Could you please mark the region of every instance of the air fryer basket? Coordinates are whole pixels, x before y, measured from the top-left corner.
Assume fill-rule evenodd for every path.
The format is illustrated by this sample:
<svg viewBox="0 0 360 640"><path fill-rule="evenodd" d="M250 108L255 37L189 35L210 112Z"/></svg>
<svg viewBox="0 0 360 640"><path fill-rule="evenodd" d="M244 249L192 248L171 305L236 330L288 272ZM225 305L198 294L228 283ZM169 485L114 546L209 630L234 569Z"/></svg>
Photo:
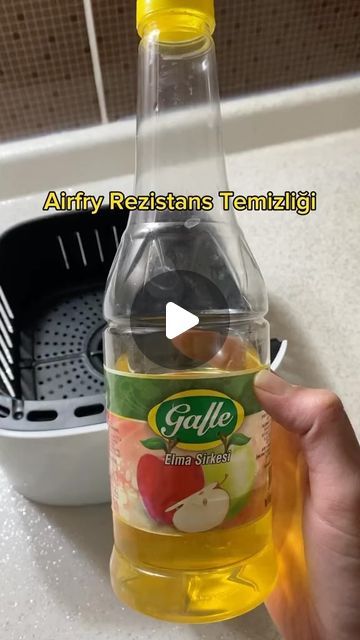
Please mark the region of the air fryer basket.
<svg viewBox="0 0 360 640"><path fill-rule="evenodd" d="M101 423L105 421L104 408L104 385L102 369L102 333L104 326L102 303L106 279L129 215L112 211L103 207L97 215L84 212L48 215L11 228L0 237L0 429L24 431L63 429ZM275 358L282 342L275 339L271 341L271 360Z"/></svg>
<svg viewBox="0 0 360 640"><path fill-rule="evenodd" d="M0 237L0 428L31 431L68 428L104 422L104 386L102 370L102 332L104 325L102 313L102 301L106 278L127 221L127 214L103 209L94 216L87 212L46 214L41 218L13 227Z"/></svg>

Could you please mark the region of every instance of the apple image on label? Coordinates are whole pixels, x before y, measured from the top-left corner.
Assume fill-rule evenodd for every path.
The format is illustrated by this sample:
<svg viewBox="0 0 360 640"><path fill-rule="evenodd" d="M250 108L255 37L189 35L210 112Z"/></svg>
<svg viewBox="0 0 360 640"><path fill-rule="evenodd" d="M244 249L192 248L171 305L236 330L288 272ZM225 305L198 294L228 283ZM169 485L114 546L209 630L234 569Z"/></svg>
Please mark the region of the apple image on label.
<svg viewBox="0 0 360 640"><path fill-rule="evenodd" d="M246 505L253 487L257 471L257 466L255 454L251 443L241 446L231 446L231 459L229 463L212 464L204 466L205 482L208 483L214 482L221 483L221 487L230 495L230 505L227 517L232 518Z"/></svg>
<svg viewBox="0 0 360 640"><path fill-rule="evenodd" d="M215 482L206 486L201 490L173 505L167 509L167 512L174 512L172 522L179 531L187 533L204 532L219 526L224 520L228 512L230 501L228 493L217 484L219 483Z"/></svg>
<svg viewBox="0 0 360 640"><path fill-rule="evenodd" d="M202 467L193 462L189 465L181 465L177 466L169 465L165 465L165 459L151 454L145 454L140 459L137 468L137 484L145 508L151 518L159 523L171 525L173 521L174 512L167 509L172 505L186 498L204 487L204 475Z"/></svg>

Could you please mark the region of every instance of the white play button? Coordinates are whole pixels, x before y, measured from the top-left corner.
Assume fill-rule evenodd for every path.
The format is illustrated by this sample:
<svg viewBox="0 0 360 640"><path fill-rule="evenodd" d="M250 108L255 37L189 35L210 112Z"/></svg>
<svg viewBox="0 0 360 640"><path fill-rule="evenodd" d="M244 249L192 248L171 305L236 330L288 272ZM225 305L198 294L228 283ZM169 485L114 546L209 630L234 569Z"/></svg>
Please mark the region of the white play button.
<svg viewBox="0 0 360 640"><path fill-rule="evenodd" d="M199 324L199 318L175 303L170 302L166 304L166 336L169 340L175 338L190 329Z"/></svg>

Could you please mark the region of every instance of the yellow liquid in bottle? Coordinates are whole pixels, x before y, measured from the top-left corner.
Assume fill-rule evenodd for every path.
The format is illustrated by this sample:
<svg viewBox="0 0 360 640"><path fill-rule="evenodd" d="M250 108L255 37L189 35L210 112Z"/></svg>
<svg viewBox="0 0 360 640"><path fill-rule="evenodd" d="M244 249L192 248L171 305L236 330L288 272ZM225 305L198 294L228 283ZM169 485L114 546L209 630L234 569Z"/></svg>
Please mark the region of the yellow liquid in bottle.
<svg viewBox="0 0 360 640"><path fill-rule="evenodd" d="M271 509L266 515L250 523L229 529L192 534L164 535L133 528L114 517L114 533L115 543L111 559L111 578L114 591L121 600L136 610L154 617L176 622L197 623L208 623L235 617L252 609L264 601L273 588L276 577L276 567L271 532Z"/></svg>
<svg viewBox="0 0 360 640"><path fill-rule="evenodd" d="M131 526L114 514L114 546L110 564L112 587L119 599L138 611L163 620L188 623L207 623L223 620L243 614L263 602L272 590L277 576L277 569L272 539L272 513L269 505L264 514L264 506L269 496L268 487L261 486L252 490L249 501L240 513L235 526L194 533L179 533L169 534L149 531ZM245 369L261 368L251 353L246 353ZM116 364L119 369L127 368L124 358Z"/></svg>

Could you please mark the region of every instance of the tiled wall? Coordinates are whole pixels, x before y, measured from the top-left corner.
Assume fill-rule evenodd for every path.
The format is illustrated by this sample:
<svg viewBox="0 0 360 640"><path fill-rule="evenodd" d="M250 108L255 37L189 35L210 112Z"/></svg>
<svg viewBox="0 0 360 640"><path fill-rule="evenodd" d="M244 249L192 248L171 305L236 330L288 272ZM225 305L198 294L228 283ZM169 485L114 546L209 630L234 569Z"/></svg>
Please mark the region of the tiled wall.
<svg viewBox="0 0 360 640"><path fill-rule="evenodd" d="M135 28L135 0L0 0L0 141L99 123L107 118L111 121L134 112L135 107L137 39ZM216 39L221 91L223 96L265 90L360 71L360 0L215 0L217 15ZM85 18L85 6L92 9L101 72L95 75L90 46L92 30ZM101 94L105 97L102 115L99 106Z"/></svg>

